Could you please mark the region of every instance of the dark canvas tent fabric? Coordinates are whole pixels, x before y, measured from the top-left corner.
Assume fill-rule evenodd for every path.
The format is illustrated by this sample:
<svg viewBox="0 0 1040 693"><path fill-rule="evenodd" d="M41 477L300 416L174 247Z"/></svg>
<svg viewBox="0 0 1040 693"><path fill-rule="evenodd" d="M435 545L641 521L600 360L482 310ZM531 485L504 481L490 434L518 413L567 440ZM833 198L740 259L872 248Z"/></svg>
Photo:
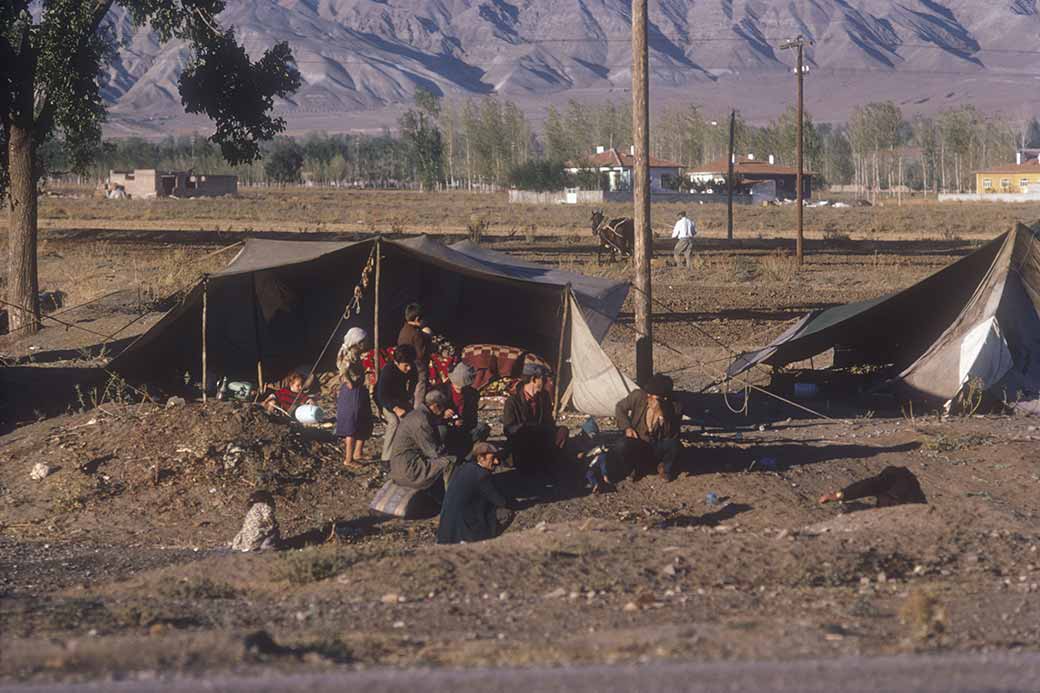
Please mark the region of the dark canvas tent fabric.
<svg viewBox="0 0 1040 693"><path fill-rule="evenodd" d="M279 378L295 367L313 362L331 335L376 244L375 238L355 243L249 240L227 267L193 288L180 304L114 360L111 366L130 380L175 380L188 372L200 377L202 342L201 321L203 294L207 304L207 369L214 374L255 381L258 361L267 380ZM628 285L528 263L464 242L449 247L425 236L402 240L381 240L380 342L385 346L395 343L407 303L421 301L431 326L458 344L502 343L528 350L554 363L562 344L566 357L577 347L587 351L589 334L596 350L626 299ZM331 371L341 336L350 326L363 326L371 332L374 319L372 287L365 292L360 312L345 319L318 369ZM564 308L572 298L578 310L571 310L570 327L581 321L586 330L561 329ZM611 391L603 397L623 396L624 392ZM610 387L618 388L619 373Z"/></svg>
<svg viewBox="0 0 1040 693"><path fill-rule="evenodd" d="M971 254L905 290L878 299L845 305L809 314L766 347L740 356L726 371L731 378L758 364L780 366L807 359L832 348L840 350L846 363L891 365L898 375L890 384L907 397L948 401L956 397L968 380L979 379L987 389L1007 389L1009 396L1035 398L1040 387L1040 264L1036 233L1021 224L1013 232L1002 235Z"/></svg>

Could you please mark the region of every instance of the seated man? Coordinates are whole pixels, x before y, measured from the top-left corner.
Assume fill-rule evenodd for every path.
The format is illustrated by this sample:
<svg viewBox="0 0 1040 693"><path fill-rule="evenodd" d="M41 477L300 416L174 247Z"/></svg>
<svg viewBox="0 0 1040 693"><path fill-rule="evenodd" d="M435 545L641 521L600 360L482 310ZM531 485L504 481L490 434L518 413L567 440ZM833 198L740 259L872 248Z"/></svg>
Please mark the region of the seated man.
<svg viewBox="0 0 1040 693"><path fill-rule="evenodd" d="M546 466L559 459L568 439L568 428L555 425L552 399L545 387L547 373L542 366L535 364L525 364L521 384L505 402L502 416L503 428L513 456L514 466L519 470L531 471L540 466Z"/></svg>
<svg viewBox="0 0 1040 693"><path fill-rule="evenodd" d="M493 470L499 465L498 450L490 443L480 442L473 447L473 460L462 465L453 476L442 505L436 543L444 544L481 541L495 537L512 519L513 513L507 508L508 502L496 488L492 479Z"/></svg>
<svg viewBox="0 0 1040 693"><path fill-rule="evenodd" d="M672 400L673 384L671 377L661 374L654 374L643 388L634 390L616 404L615 417L619 428L624 431L625 439L622 444L622 454L637 476L641 474L641 468L648 463L656 465L657 476L666 481L672 481L674 467L682 448L679 440L681 429L681 415L677 406Z"/></svg>
<svg viewBox="0 0 1040 693"><path fill-rule="evenodd" d="M927 500L915 475L906 467L888 466L877 476L855 482L841 490L824 495L819 499L819 503L852 501L871 496L877 497L877 507L887 507L904 504L926 504Z"/></svg>
<svg viewBox="0 0 1040 693"><path fill-rule="evenodd" d="M424 403L407 414L399 424L391 447L390 460L390 477L395 483L406 488L427 489L439 481L447 473L449 477L457 459L447 454L438 429L447 409L447 398L440 390L431 390L424 398Z"/></svg>
<svg viewBox="0 0 1040 693"><path fill-rule="evenodd" d="M437 387L448 397L447 421L445 422L444 439L450 453L462 460L468 456L474 443L486 440L490 433L488 425L478 420L479 401L480 395L472 386L477 373L470 365L459 362L449 375L448 381Z"/></svg>
<svg viewBox="0 0 1040 693"><path fill-rule="evenodd" d="M384 366L380 374L376 388L376 402L386 423L383 440L382 461L386 462L390 461L390 450L400 421L413 407L413 394L416 384L416 379L414 371L415 357L414 349L409 345L398 345L394 352L393 359Z"/></svg>

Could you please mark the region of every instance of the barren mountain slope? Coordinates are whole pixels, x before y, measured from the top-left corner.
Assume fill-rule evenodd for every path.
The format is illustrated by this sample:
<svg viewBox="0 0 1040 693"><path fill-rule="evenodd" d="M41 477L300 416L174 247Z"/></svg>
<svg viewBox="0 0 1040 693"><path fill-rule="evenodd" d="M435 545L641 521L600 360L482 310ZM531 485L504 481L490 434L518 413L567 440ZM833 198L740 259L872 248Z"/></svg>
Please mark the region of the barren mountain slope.
<svg viewBox="0 0 1040 693"><path fill-rule="evenodd" d="M630 81L630 3L626 0L229 0L222 22L236 27L251 50L259 51L280 39L291 43L306 84L285 107L291 118L373 109L408 101L418 85L450 95L501 94L535 108L544 99L574 94L583 97L626 88ZM1034 50L1040 30L1036 0L687 0L651 0L650 56L653 86L661 93L708 90L725 85L771 81L788 71L794 55L776 48L780 41L801 33L817 42L806 54L819 92L829 93L828 85L854 81L862 98L904 98L907 82L927 84L985 80L969 97L1001 105L1007 98L999 85L1032 83L1040 75ZM106 76L106 95L116 106L116 115L141 119L177 109L176 79L189 54L182 43L159 46L153 35L117 16L112 26L124 44ZM736 91L746 100L759 95L746 89Z"/></svg>

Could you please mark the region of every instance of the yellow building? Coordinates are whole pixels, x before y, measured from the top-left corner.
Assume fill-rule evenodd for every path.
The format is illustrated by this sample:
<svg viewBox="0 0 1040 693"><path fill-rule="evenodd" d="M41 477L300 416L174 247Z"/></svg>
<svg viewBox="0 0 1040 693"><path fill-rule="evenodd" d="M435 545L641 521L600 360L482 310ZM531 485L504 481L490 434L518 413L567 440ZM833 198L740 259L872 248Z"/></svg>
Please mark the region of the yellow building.
<svg viewBox="0 0 1040 693"><path fill-rule="evenodd" d="M1023 161L1019 154L1019 163L1003 165L976 172L977 182L976 192L981 195L998 193L1017 194L1040 193L1040 160L1034 157Z"/></svg>

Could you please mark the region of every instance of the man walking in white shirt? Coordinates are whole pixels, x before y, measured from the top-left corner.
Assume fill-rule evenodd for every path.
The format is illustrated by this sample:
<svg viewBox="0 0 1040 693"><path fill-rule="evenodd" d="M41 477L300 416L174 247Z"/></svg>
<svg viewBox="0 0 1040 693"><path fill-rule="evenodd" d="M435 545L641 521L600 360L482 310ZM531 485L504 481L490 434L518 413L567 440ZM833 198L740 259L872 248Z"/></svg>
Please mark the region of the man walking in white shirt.
<svg viewBox="0 0 1040 693"><path fill-rule="evenodd" d="M696 235L696 230L694 222L688 218L685 211L681 211L679 215L671 236L674 239L678 239L674 248L673 255L676 266L680 266L680 256L684 257L686 269L690 269L693 249L693 239Z"/></svg>

